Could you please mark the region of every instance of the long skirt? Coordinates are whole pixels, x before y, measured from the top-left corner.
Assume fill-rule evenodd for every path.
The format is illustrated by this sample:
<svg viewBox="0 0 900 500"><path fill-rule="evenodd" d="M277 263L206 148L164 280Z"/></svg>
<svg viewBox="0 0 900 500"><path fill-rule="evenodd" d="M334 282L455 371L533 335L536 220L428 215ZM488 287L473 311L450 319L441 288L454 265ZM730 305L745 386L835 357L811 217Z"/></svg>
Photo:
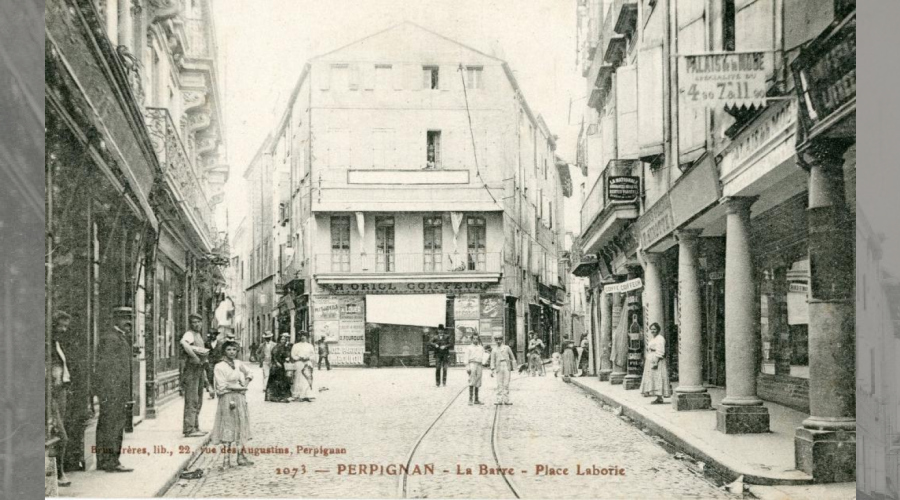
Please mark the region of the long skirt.
<svg viewBox="0 0 900 500"><path fill-rule="evenodd" d="M468 364L469 376L469 387L481 387L482 381L483 367L481 363L475 362L471 362Z"/></svg>
<svg viewBox="0 0 900 500"><path fill-rule="evenodd" d="M291 380L287 372L283 366L273 364L269 376L267 383L266 396L266 401L275 401L285 399L291 397Z"/></svg>
<svg viewBox="0 0 900 500"><path fill-rule="evenodd" d="M650 396L670 397L672 393L671 385L669 379L666 359L662 358L658 361L656 369L652 369L652 360L647 359L640 390L643 395Z"/></svg>
<svg viewBox="0 0 900 500"><path fill-rule="evenodd" d="M562 376L573 376L576 371L575 360L575 356L571 349L566 349L562 355Z"/></svg>
<svg viewBox="0 0 900 500"><path fill-rule="evenodd" d="M313 369L311 363L302 363L298 362L294 364L297 368L294 372L293 384L291 390L291 396L295 398L307 398L311 397L313 377Z"/></svg>
<svg viewBox="0 0 900 500"><path fill-rule="evenodd" d="M251 437L248 407L244 393L234 392L229 392L218 396L218 406L213 429L211 435L211 444L227 443L235 446L243 446Z"/></svg>

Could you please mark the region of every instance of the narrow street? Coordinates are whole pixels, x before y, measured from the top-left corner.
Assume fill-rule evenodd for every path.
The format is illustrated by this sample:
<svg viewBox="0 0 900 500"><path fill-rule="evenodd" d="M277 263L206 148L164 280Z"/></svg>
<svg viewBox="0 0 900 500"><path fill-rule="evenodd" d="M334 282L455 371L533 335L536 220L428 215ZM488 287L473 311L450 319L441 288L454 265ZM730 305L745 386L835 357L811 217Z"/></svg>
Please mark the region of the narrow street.
<svg viewBox="0 0 900 500"><path fill-rule="evenodd" d="M313 403L265 403L260 389L249 393L253 439L248 446L255 448L280 447L290 454L261 454L252 458L255 465L220 471L221 454L204 453L193 466L204 470L205 476L198 480L180 480L167 492L166 497L296 497L367 498L404 496L399 464L410 463L405 496L411 498L516 498L501 475L490 474L500 467L514 471L510 479L520 497L563 498L573 497L618 498L730 498L727 494L677 460L649 436L606 411L601 411L598 403L574 387L550 376L533 378L516 375L511 386L512 406L501 407L496 441L499 466L492 453L493 379L486 375L482 393L485 406L467 406L464 370L451 368L447 388L435 388L431 369L336 369L330 372L316 372L316 390L327 387ZM384 466L371 474L349 475L351 465ZM618 470L618 475L576 475L578 468ZM326 456L312 454L315 448L346 450ZM538 465L567 474L534 474ZM414 475L416 464L422 472L433 463L434 474ZM259 388L259 370L251 387ZM410 459L410 453L421 436L421 441ZM470 468L473 475L458 475ZM488 474L480 474L484 464Z"/></svg>

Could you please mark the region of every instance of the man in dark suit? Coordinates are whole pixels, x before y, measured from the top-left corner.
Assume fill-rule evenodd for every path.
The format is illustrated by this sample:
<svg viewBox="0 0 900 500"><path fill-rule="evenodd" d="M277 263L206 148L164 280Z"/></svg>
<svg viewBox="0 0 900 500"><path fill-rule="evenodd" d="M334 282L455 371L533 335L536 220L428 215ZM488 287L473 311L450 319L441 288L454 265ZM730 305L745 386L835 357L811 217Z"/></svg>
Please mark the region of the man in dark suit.
<svg viewBox="0 0 900 500"><path fill-rule="evenodd" d="M124 467L119 460L124 430L130 417L127 404L131 399L130 369L133 355L132 324L132 307L118 307L113 310L114 326L101 337L98 353L96 376L97 383L97 393L100 403L100 412L96 432L96 445L97 469L109 472L130 472L134 469Z"/></svg>
<svg viewBox="0 0 900 500"><path fill-rule="evenodd" d="M431 344L431 348L433 349L436 369L435 374L436 387L446 386L447 371L449 362L449 355L451 344L446 332L443 324L438 326L436 335Z"/></svg>

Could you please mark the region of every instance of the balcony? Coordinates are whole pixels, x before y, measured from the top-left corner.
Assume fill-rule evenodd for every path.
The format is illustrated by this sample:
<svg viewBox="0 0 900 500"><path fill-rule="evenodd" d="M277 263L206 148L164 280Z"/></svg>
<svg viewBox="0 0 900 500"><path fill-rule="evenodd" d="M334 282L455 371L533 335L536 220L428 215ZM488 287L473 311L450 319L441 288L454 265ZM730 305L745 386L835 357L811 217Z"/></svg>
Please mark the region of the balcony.
<svg viewBox="0 0 900 500"><path fill-rule="evenodd" d="M612 9L610 17L615 19L613 29L618 34L630 37L634 34L637 26L637 19L638 9L637 0L615 0Z"/></svg>
<svg viewBox="0 0 900 500"><path fill-rule="evenodd" d="M394 253L389 255L372 253L354 254L343 253L317 254L314 260L314 275L319 284L328 284L358 282L422 282L436 281L447 282L469 282L486 281L499 282L502 272L502 253L497 252L470 254L461 252L457 253L429 254L423 253Z"/></svg>
<svg viewBox="0 0 900 500"><path fill-rule="evenodd" d="M202 241L212 247L215 234L213 213L203 185L199 178L183 144L178 130L168 110L164 108L146 108L144 116L150 137L168 186L178 202L183 202L182 206L188 219L196 230Z"/></svg>
<svg viewBox="0 0 900 500"><path fill-rule="evenodd" d="M627 46L627 41L625 35L617 33L614 29L615 22L616 17L615 12L612 8L606 17L602 31L602 44L601 49L604 61L615 68L619 66L624 58Z"/></svg>
<svg viewBox="0 0 900 500"><path fill-rule="evenodd" d="M638 217L638 206L641 192L640 161L634 160L611 160L595 183L582 206L581 215L583 250L586 254L595 253L616 235L623 226Z"/></svg>

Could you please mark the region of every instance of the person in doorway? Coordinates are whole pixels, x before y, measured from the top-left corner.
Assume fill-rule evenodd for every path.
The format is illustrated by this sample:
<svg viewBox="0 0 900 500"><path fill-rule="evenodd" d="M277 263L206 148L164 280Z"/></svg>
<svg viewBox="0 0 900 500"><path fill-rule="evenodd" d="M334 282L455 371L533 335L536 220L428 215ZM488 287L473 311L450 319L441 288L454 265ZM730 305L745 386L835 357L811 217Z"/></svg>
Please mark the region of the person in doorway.
<svg viewBox="0 0 900 500"><path fill-rule="evenodd" d="M583 334L581 339L580 346L580 356L578 364L578 368L581 376L587 376L589 370L590 348L590 343L587 334Z"/></svg>
<svg viewBox="0 0 900 500"><path fill-rule="evenodd" d="M469 376L469 405L483 405L479 398L479 392L482 382L483 364L485 356L485 351L478 334L471 335L471 344L466 348L467 372Z"/></svg>
<svg viewBox="0 0 900 500"><path fill-rule="evenodd" d="M238 449L237 466L254 465L245 455L244 448L251 435L249 419L249 411L245 395L252 377L251 373L242 361L236 359L239 348L238 343L231 341L224 341L223 346L224 357L214 368L215 373L216 389L219 397L213 430L210 438L213 445L223 444L230 449ZM223 453L223 469L231 466L231 453Z"/></svg>
<svg viewBox="0 0 900 500"><path fill-rule="evenodd" d="M496 388L496 396L495 405L509 405L513 404L509 400L509 387L511 371L516 362L515 357L511 349L504 342L503 336L498 334L494 336L495 345L491 352L490 363L492 375L496 374L497 383Z"/></svg>
<svg viewBox="0 0 900 500"><path fill-rule="evenodd" d="M254 341L249 347L249 362L254 363L259 361L257 357L257 353L260 346L258 342Z"/></svg>
<svg viewBox="0 0 900 500"><path fill-rule="evenodd" d="M280 342L272 349L271 368L267 382L266 397L266 401L279 402L288 402L291 395L291 380L288 374L286 364L291 362L291 355L290 334L286 333L282 333L280 337Z"/></svg>
<svg viewBox="0 0 900 500"><path fill-rule="evenodd" d="M266 331L263 337L263 341L259 347L256 356L262 369L263 377L262 383L264 392L266 391L272 363L272 351L277 344L273 339L273 335L271 331Z"/></svg>
<svg viewBox="0 0 900 500"><path fill-rule="evenodd" d="M439 324L437 330L436 335L431 344L434 355L435 365L435 382L437 387L446 386L447 371L449 362L450 341L447 335L443 324Z"/></svg>
<svg viewBox="0 0 900 500"><path fill-rule="evenodd" d="M290 354L295 366L293 383L291 391L293 401L307 402L311 402L313 379L313 359L316 355L316 350L308 341L308 336L306 332L300 331L299 340L292 348Z"/></svg>
<svg viewBox="0 0 900 500"><path fill-rule="evenodd" d="M545 346L542 340L536 337L536 335L533 331L529 333L528 351L529 373L530 376L540 375L544 375L542 357L543 350Z"/></svg>
<svg viewBox="0 0 900 500"><path fill-rule="evenodd" d="M67 407L67 403L71 380L64 351L59 341L67 335L71 320L71 316L63 311L58 311L53 317L52 339L53 347L51 354L51 419L53 430L53 435L58 438L55 453L57 464L57 484L61 487L67 487L72 484L65 473L65 459L68 441L68 435L65 424L65 418Z"/></svg>
<svg viewBox="0 0 900 500"><path fill-rule="evenodd" d="M563 349L561 357L562 361L562 374L564 379L565 379L574 375L576 371L576 360L574 344L570 340L566 339L563 343Z"/></svg>
<svg viewBox="0 0 900 500"><path fill-rule="evenodd" d="M189 317L189 330L184 333L180 341L186 359L182 373L182 385L184 390L183 433L185 437L198 437L207 434L199 429L199 414L202 407L203 397L203 391L206 386L206 382L209 350L204 345L204 340L201 332L202 320L200 316L192 313Z"/></svg>
<svg viewBox="0 0 900 500"><path fill-rule="evenodd" d="M114 473L132 472L133 468L125 468L120 461L120 456L124 431L130 416L127 403L131 400L131 384L127 383L131 376L131 364L133 355L132 332L132 307L118 307L113 310L114 326L103 333L98 350L95 380L97 380L97 395L100 402L100 412L96 429L96 454L98 470Z"/></svg>
<svg viewBox="0 0 900 500"><path fill-rule="evenodd" d="M641 393L646 396L657 396L650 404L663 404L663 398L671 397L672 391L668 375L667 362L665 356L665 339L661 332L661 327L657 322L650 325L649 330L653 337L648 344L646 361L650 366L650 375L643 378L641 386Z"/></svg>
<svg viewBox="0 0 900 500"><path fill-rule="evenodd" d="M323 359L327 370L330 371L330 363L328 358L329 354L329 349L328 345L325 341L324 337L320 337L318 340L318 366L318 370L321 370Z"/></svg>

